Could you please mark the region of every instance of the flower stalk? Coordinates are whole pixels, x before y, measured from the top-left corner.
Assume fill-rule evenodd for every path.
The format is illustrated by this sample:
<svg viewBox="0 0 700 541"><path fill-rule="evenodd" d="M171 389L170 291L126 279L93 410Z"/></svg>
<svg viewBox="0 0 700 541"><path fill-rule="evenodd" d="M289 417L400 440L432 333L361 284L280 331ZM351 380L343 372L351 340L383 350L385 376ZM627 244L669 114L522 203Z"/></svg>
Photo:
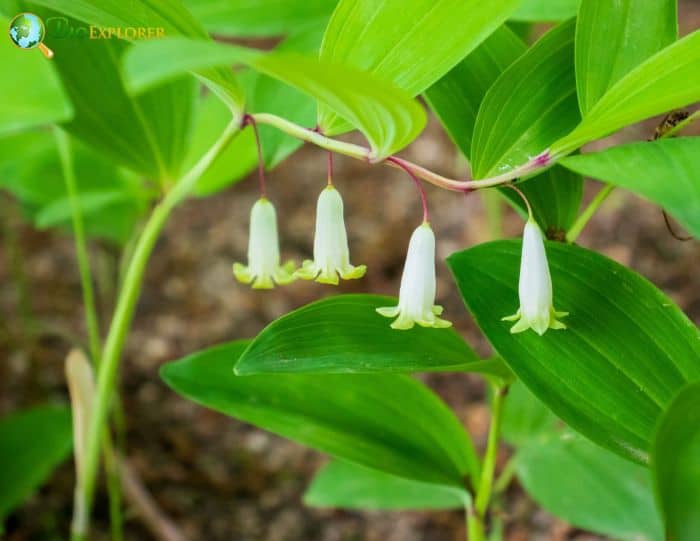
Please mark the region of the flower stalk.
<svg viewBox="0 0 700 541"><path fill-rule="evenodd" d="M454 191L465 192L507 184L520 177L528 175L547 168L556 161L548 149L538 155L531 158L525 163L506 172L486 179L470 180L464 180L452 179L438 174L412 162L393 156L383 162L390 166L410 170L414 175L432 184L445 189ZM292 136L333 152L345 155L368 162L371 162L371 150L362 146L335 140L320 134L317 130L307 129L275 115L267 113L258 113L251 115L257 122L271 125Z"/></svg>

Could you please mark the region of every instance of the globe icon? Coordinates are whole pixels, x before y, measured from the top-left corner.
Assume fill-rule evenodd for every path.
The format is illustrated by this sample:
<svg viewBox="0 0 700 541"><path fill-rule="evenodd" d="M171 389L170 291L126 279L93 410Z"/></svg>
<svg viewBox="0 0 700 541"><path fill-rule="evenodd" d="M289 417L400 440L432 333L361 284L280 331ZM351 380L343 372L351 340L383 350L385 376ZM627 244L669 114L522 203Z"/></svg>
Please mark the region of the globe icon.
<svg viewBox="0 0 700 541"><path fill-rule="evenodd" d="M10 24L9 31L10 39L19 47L23 49L31 49L39 46L44 38L45 32L43 21L37 16L31 13L21 13L13 18Z"/></svg>

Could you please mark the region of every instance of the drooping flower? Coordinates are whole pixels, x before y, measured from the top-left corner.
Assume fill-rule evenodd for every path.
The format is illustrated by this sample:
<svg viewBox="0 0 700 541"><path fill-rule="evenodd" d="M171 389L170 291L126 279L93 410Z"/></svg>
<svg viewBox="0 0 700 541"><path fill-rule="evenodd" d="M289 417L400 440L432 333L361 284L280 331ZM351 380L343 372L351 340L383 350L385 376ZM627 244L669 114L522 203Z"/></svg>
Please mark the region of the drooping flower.
<svg viewBox="0 0 700 541"><path fill-rule="evenodd" d="M276 212L274 206L267 198L262 197L252 206L250 221L250 232L248 248L248 266L234 262L233 271L235 278L244 284L252 284L253 289L269 289L274 287L274 283L281 285L294 281L294 263L290 261L280 266L279 245Z"/></svg>
<svg viewBox="0 0 700 541"><path fill-rule="evenodd" d="M317 282L336 285L340 282L338 276L344 279L354 279L361 278L366 272L366 265L353 266L350 262L348 243L343 212L343 202L339 193L332 185L328 185L322 192L318 198L314 241L314 259L304 261L302 268L296 271L295 276L302 279L311 280L315 279Z"/></svg>
<svg viewBox="0 0 700 541"><path fill-rule="evenodd" d="M542 232L534 219L530 218L524 227L519 282L519 297L520 307L514 315L502 318L505 321L517 321L511 328L511 333L519 333L531 328L541 336L549 329L566 329L565 325L557 319L566 316L568 312L559 312L554 309L552 285Z"/></svg>
<svg viewBox="0 0 700 541"><path fill-rule="evenodd" d="M399 292L399 304L394 307L387 307L377 308L377 312L386 317L398 317L390 326L395 329L411 329L416 322L419 326L442 328L451 326L451 322L437 317L442 314L443 308L434 304L436 291L435 264L435 236L427 220L413 232L410 240Z"/></svg>

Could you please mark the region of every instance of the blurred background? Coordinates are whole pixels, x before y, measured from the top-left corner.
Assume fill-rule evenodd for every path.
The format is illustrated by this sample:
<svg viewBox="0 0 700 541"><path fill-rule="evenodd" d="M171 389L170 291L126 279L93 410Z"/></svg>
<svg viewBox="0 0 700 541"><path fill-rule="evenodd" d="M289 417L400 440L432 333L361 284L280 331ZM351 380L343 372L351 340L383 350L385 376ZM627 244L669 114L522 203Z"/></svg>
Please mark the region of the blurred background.
<svg viewBox="0 0 700 541"><path fill-rule="evenodd" d="M268 291L253 291L233 280L231 264L246 259L249 210L258 195L254 176L210 198L189 201L175 212L152 257L122 367L120 387L126 418L126 453L129 464L164 515L170 518L188 539L224 540L395 541L464 539L463 512L356 512L310 509L302 504L303 491L325 457L295 444L185 401L167 388L157 375L160 364L216 343L255 335L274 318L320 297L343 292L397 294L409 235L421 219L420 203L412 183L402 172L338 156L335 160L335 184L344 197L352 263L369 265L366 278L335 287L302 282ZM1 192L0 305L0 415L47 401L68 401L63 371L66 353L84 336L81 291L72 238L58 230L37 231L23 219L21 206L9 195ZM619 190L610 197L579 239L579 244L597 250L641 273L670 295L695 323L700 323L700 243L681 242L670 236L659 208ZM451 252L492 239L481 194L459 195L427 186L433 224L438 242L438 302L459 331L485 356L490 349L467 313L443 261ZM267 175L269 195L277 207L283 256L300 262L311 255L316 199L325 182L326 153L307 145ZM74 479L73 464L69 459L30 501L7 518L5 538L11 541L65 539L71 513ZM515 483L508 491L504 511L508 541L602 539L577 530L541 511ZM433 374L423 379L449 403L470 431L478 448L483 449L489 424L484 385L479 378L463 374ZM422 136L400 155L449 176L465 175L466 166L434 118ZM111 288L119 265L117 250L105 242L91 242L102 322L107 323L115 293ZM680 2L681 35L700 26L700 1ZM653 119L615 135L615 141L649 139L661 119ZM127 505L127 540L152 540L132 505ZM109 539L106 499L97 499L94 540ZM520 236L523 221L503 203L503 236ZM600 186L587 182L585 204ZM498 462L503 465L510 450L502 448ZM610 144L609 140L596 143L596 148Z"/></svg>

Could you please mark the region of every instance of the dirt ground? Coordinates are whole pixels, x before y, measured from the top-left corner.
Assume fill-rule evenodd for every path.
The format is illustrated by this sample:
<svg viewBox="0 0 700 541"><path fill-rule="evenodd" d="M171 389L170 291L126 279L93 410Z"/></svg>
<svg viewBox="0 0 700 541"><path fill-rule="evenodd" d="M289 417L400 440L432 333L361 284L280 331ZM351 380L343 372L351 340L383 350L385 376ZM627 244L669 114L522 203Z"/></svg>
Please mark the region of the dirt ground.
<svg viewBox="0 0 700 541"><path fill-rule="evenodd" d="M344 196L352 260L369 266L366 278L334 288L313 283L297 283L268 292L254 292L232 280L231 262L245 259L248 215L257 194L253 177L213 197L189 202L176 211L153 255L122 366L120 389L127 416L126 449L128 460L161 509L190 540L347 541L464 540L464 520L461 512L403 513L354 512L308 509L300 501L305 487L325 458L313 451L187 402L169 390L157 375L160 364L222 341L253 336L274 318L322 296L343 292L397 293L408 238L421 217L414 186L401 172L338 157L335 164L336 185ZM45 401L67 401L62 366L67 351L83 334L80 288L71 239L57 232L38 232L7 215L22 251L21 275L26 284L28 310L21 309L21 289L13 272L7 243L0 253L0 415ZM614 193L580 238L580 244L600 251L642 273L671 296L696 323L700 323L700 243L673 240L657 208L627 193ZM451 252L489 239L480 195L461 196L427 187L438 244L438 303L445 305L446 315L481 354L489 350L464 307L443 261ZM269 192L278 209L283 255L300 261L311 253L315 201L325 179L325 153L306 146L268 176ZM69 460L27 504L11 515L7 523L7 540L14 541L65 539L71 513L73 476L72 464ZM515 484L509 491L505 508L508 541L543 540L592 540L601 538L573 529L538 508ZM463 374L434 374L424 379L448 402L470 430L479 449L485 445L488 417L481 380ZM434 121L423 136L401 155L451 176L459 173L455 150ZM107 285L117 268L113 250L94 244L104 325L113 293ZM153 539L130 506L126 511L127 540L137 541ZM108 539L107 502L102 494L97 503L94 540ZM621 137L641 140L653 132L655 120L626 130ZM523 223L508 209L505 221L506 236L520 235ZM700 21L686 16L682 26L695 29ZM586 200L598 189L597 183L587 183Z"/></svg>

